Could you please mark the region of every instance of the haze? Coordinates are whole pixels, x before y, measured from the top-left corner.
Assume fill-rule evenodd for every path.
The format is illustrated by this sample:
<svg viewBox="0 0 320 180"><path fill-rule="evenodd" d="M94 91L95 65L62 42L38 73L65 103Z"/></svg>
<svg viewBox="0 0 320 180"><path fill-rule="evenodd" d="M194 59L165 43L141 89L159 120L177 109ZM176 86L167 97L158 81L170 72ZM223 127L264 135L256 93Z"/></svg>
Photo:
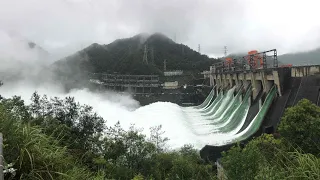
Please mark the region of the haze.
<svg viewBox="0 0 320 180"><path fill-rule="evenodd" d="M70 54L95 42L103 44L107 44L118 38L129 37L142 32L161 32L172 38L176 37L177 42L186 44L195 49L201 44L201 52L213 56L222 55L224 45L228 46L229 52L236 52L247 51L252 49L265 50L277 48L280 54L291 52L310 50L320 46L320 21L316 21L320 14L318 10L320 2L313 0L198 0L76 0L0 0L0 29L5 32L14 32L38 44L51 53L60 57Z"/></svg>
<svg viewBox="0 0 320 180"><path fill-rule="evenodd" d="M195 50L201 43L201 53L207 54L211 56L220 56L223 52L223 46L228 46L229 52L245 52L252 49L265 50L277 48L280 54L288 52L305 51L319 47L320 37L320 22L316 19L320 14L318 10L319 5L317 1L270 0L266 1L251 0L153 0L14 0L0 0L0 80L4 80L4 84L0 89L0 94L5 97L16 95L20 96L28 103L33 92L38 91L41 95L46 94L50 97L57 96L61 97L72 96L81 103L91 105L97 113L104 117L108 125L113 125L118 119L125 128L129 128L130 123L134 123L148 131L149 127L162 124L167 136L171 139L169 147L179 147L186 143L192 143L200 148L207 144L207 140L200 141L196 135L192 134L178 105L170 103L156 103L138 108L139 104L128 95L122 95L112 92L94 93L84 89L74 90L66 94L59 84L53 84L50 80L50 74L41 78L46 80L41 82L37 77L39 72L44 76L42 67L50 64L55 60L75 52L93 43L107 44L118 38L123 38L132 36L142 32L152 33L160 32L180 43L186 44ZM35 49L29 49L27 41L33 41L47 51L51 56L47 56ZM179 126L179 135L175 130ZM19 74L19 81L15 74Z"/></svg>

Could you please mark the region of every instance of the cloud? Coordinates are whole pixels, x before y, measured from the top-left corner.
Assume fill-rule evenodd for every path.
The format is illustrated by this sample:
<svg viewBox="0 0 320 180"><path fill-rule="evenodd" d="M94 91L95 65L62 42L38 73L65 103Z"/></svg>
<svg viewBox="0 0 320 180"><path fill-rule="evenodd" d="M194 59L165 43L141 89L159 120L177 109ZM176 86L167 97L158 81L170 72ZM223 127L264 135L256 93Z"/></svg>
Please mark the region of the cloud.
<svg viewBox="0 0 320 180"><path fill-rule="evenodd" d="M37 76L37 74L41 69L43 67L51 63L50 59L46 51L43 50L37 46L30 46L29 41L22 37L14 33L10 32L5 32L0 30L0 80L16 78L29 78L26 76Z"/></svg>
<svg viewBox="0 0 320 180"><path fill-rule="evenodd" d="M200 43L202 53L219 55L223 53L223 46L228 46L229 52L247 51L253 49L266 50L276 48L282 53L293 51L308 50L319 46L320 22L316 20L320 13L316 8L320 2L309 0L284 0L280 1L273 0L144 0L39 0L1 0L0 5L0 28L7 30L13 30L34 41L49 51L56 53L60 52L62 57L95 42L106 44L118 38L129 37L142 32L161 32L172 38L176 35L177 42L186 44L195 49Z"/></svg>

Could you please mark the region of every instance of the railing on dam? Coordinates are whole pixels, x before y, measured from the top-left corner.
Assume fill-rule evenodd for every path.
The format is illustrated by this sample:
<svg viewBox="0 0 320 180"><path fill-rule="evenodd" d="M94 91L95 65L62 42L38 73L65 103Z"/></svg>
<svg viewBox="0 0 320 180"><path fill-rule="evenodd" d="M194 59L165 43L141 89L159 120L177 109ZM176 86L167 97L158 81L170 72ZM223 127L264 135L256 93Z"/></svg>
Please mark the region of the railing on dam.
<svg viewBox="0 0 320 180"><path fill-rule="evenodd" d="M242 57L232 58L226 58L226 61L221 62L217 63L210 67L210 72L213 73L226 73L230 72L257 71L266 71L266 69L271 69L278 68L278 61L277 50L275 49L248 55Z"/></svg>
<svg viewBox="0 0 320 180"><path fill-rule="evenodd" d="M204 74L204 78L210 78L210 76L216 74L216 75L221 74L234 74L245 73L243 74L252 73L258 73L262 72L266 74L271 74L275 71L279 71L279 69L285 68L290 70L292 77L301 77L313 75L320 74L320 64L308 64L294 65L290 64L284 65L279 66L278 61L277 50L275 49L257 53L250 53L246 56L233 58L227 57L223 62L216 63L211 66L209 71L204 71L200 74ZM252 51L255 52L257 51Z"/></svg>

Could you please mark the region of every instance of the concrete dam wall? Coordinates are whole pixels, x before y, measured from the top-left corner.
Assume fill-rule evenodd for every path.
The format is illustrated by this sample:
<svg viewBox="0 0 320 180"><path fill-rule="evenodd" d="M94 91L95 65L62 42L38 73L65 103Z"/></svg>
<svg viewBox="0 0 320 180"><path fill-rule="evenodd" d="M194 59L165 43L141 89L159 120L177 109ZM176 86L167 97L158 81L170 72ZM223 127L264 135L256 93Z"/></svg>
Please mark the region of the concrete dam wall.
<svg viewBox="0 0 320 180"><path fill-rule="evenodd" d="M319 106L320 104L320 65L315 66L310 66L290 67L280 68L258 69L244 71L220 72L212 67L211 66L210 71L205 74L205 77L210 78L210 85L214 86L217 89L228 89L233 86L237 85L238 86L243 85L244 89L250 88L252 90L250 107L244 123L238 133L249 127L257 117L266 102L267 97L273 87L276 87L276 95L271 101L270 106L266 107L265 106L266 112L263 116L263 120L257 129L249 138L240 140L240 144L244 144L249 141L252 137L258 136L263 133L274 133L285 111L285 109L298 103L301 99L305 98ZM201 157L206 160L216 161L217 159L221 157L221 152L229 149L235 143L230 143L219 146L206 145L200 152Z"/></svg>

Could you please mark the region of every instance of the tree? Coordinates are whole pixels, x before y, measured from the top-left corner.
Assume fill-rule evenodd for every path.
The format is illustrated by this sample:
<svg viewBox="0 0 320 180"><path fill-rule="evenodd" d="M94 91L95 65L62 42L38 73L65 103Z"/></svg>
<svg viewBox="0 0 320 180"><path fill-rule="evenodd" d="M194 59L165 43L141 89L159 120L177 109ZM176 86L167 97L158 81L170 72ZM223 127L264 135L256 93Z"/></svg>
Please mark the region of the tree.
<svg viewBox="0 0 320 180"><path fill-rule="evenodd" d="M195 160L199 160L200 157L197 151L197 150L194 149L193 145L189 144L188 144L184 145L184 146L180 148L179 153L184 156L186 157L190 157L190 158Z"/></svg>
<svg viewBox="0 0 320 180"><path fill-rule="evenodd" d="M96 113L94 112L92 107L87 105L81 105L75 101L74 97L67 97L64 99L60 99L56 97L49 100L45 94L42 98L35 92L31 97L32 102L29 107L30 108L30 112L34 118L33 123L40 126L44 128L47 133L63 139L62 144L68 146L69 148L76 149L92 150L94 147L95 139L100 136L104 128L104 119Z"/></svg>
<svg viewBox="0 0 320 180"><path fill-rule="evenodd" d="M21 112L18 117L16 114L19 109L15 111L7 111L11 108L15 109L11 102L15 102L16 101L7 99L6 101L0 103L0 132L2 132L4 136L4 161L8 164L12 164L16 174L5 174L6 179L12 178L12 175L14 179L83 179L90 179L93 175L87 168L80 165L76 161L66 150L65 148L58 145L58 141L51 137L43 133L41 128L32 125L21 120L22 119L33 118L30 116L20 118ZM19 103L20 109L24 109L22 104Z"/></svg>
<svg viewBox="0 0 320 180"><path fill-rule="evenodd" d="M4 82L0 81L0 87L4 84L2 83ZM0 94L0 100L3 99L3 98Z"/></svg>
<svg viewBox="0 0 320 180"><path fill-rule="evenodd" d="M289 151L293 148L287 147L289 145L281 139L276 139L271 135L264 134L251 140L242 148L238 145L234 146L226 152L224 152L221 161L223 168L226 173L228 179L268 179L272 180L283 179L319 179L320 175L320 159L311 154L304 154L297 151Z"/></svg>
<svg viewBox="0 0 320 180"><path fill-rule="evenodd" d="M119 122L111 127L104 128L104 120L98 115L93 110L90 106L78 104L72 97L61 99L56 97L49 99L46 95L40 96L36 92L31 96L32 103L27 106L21 98L17 96L7 99L0 100L0 131L4 133L5 153L5 161L12 163L18 177L25 179L123 179L141 178L161 180L162 179L211 179L215 176L211 165L206 164L200 159L199 152L190 145L186 145L180 149L175 151L165 151L165 144L169 139L162 136L165 132L161 130L162 126L151 127L151 137L146 139L146 135L142 134L142 129L135 128L133 124L127 131L121 127Z"/></svg>
<svg viewBox="0 0 320 180"><path fill-rule="evenodd" d="M150 135L150 143L151 141L154 145L155 144L158 154L160 152L163 152L165 149L166 142L170 140L168 139L170 138L164 137L161 136L166 132L164 131L162 131L162 125L158 125L160 126L151 127L150 130L151 134Z"/></svg>
<svg viewBox="0 0 320 180"><path fill-rule="evenodd" d="M113 173L107 178L114 178L119 179L123 178L128 179L133 178L135 174L139 174L140 173L145 176L150 175L152 161L152 157L156 154L156 150L155 145L147 141L146 136L141 133L141 129L136 128L132 124L128 131L122 129L119 122L112 127L108 127L106 131L106 135L104 139L104 143L102 149L105 160L110 163L110 167L115 166L122 170L119 172L110 169Z"/></svg>
<svg viewBox="0 0 320 180"><path fill-rule="evenodd" d="M291 107L286 110L284 115L281 120L278 130L282 137L284 137L288 142L292 143L295 147L300 149L307 153L311 153L319 156L320 148L320 107L314 104L307 99L303 99L295 106Z"/></svg>
<svg viewBox="0 0 320 180"><path fill-rule="evenodd" d="M259 173L267 164L275 159L278 149L282 148L281 144L281 140L275 139L272 135L265 134L253 139L242 149L239 144L236 145L226 152L222 152L223 156L221 160L221 163L227 174L228 179L254 179Z"/></svg>
<svg viewBox="0 0 320 180"><path fill-rule="evenodd" d="M259 169L259 162L261 159L261 157L257 147L252 148L254 147L243 149L242 150L239 144L233 147L225 153L223 153L222 163L222 167L225 169L227 177L232 180L241 179L254 179L254 178L257 173Z"/></svg>

